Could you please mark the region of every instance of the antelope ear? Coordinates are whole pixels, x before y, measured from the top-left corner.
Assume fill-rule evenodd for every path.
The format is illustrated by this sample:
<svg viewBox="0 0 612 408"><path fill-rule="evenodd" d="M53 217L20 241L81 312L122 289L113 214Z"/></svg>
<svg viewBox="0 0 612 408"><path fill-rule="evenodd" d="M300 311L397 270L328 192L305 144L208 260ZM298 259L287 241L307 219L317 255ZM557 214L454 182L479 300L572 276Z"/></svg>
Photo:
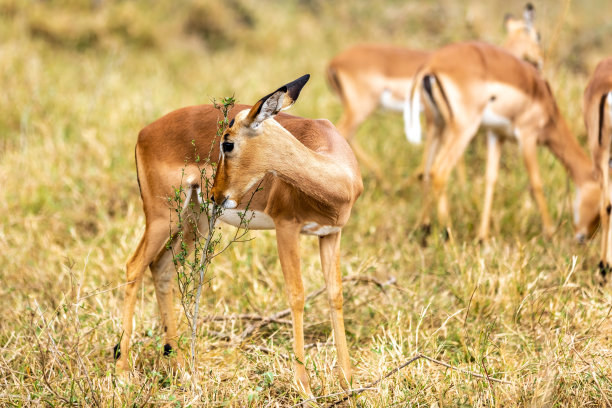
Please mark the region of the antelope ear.
<svg viewBox="0 0 612 408"><path fill-rule="evenodd" d="M301 90L311 76L307 74L290 83L284 85L274 92L263 97L252 107L246 118L246 125L254 129L260 126L262 122L274 116L279 112L292 106L299 95Z"/></svg>
<svg viewBox="0 0 612 408"><path fill-rule="evenodd" d="M526 27L531 29L533 26L533 24L535 16L535 11L534 7L531 3L527 3L524 9L523 16L525 23Z"/></svg>
<svg viewBox="0 0 612 408"><path fill-rule="evenodd" d="M504 26L507 32L511 32L515 25L517 21L516 17L512 14L511 13L507 13L504 17Z"/></svg>

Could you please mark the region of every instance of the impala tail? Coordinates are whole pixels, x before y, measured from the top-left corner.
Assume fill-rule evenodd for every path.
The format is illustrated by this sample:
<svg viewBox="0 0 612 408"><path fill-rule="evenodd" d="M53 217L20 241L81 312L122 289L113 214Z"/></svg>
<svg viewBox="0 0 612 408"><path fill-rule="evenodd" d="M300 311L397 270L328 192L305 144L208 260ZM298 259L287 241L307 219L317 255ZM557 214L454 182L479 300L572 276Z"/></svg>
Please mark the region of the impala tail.
<svg viewBox="0 0 612 408"><path fill-rule="evenodd" d="M342 89L341 83L338 77L336 69L330 64L327 68L326 71L327 80L328 84L334 93L335 93L344 101L344 95Z"/></svg>
<svg viewBox="0 0 612 408"><path fill-rule="evenodd" d="M420 90L421 81L415 80L412 87L411 86L410 94L406 96L404 111L403 110L404 119L405 133L408 141L413 144L422 144L422 132L420 120L421 105Z"/></svg>
<svg viewBox="0 0 612 408"><path fill-rule="evenodd" d="M599 106L599 112L598 135L598 141L601 146L602 142L602 134L604 125L605 107L607 102L609 110L610 122L612 124L612 91L602 95Z"/></svg>

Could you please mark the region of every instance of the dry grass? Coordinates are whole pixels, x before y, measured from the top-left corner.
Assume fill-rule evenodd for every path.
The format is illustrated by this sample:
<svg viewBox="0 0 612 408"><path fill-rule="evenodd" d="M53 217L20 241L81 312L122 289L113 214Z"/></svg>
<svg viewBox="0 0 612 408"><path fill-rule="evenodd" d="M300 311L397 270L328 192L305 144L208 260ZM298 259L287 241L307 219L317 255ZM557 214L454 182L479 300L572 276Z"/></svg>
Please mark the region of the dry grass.
<svg viewBox="0 0 612 408"><path fill-rule="evenodd" d="M129 405L290 406L301 401L291 381L291 328L281 321L261 327L240 349L231 348L213 332L240 334L249 322L233 320L202 323L198 345L198 363L202 373L201 394L194 393L161 355L162 344L152 281L147 275L138 303L132 353L135 374L127 383L115 379L111 349L120 337L120 311L125 262L144 229L133 160L133 149L138 129L172 109L235 93L239 102L250 103L281 84L308 72L314 75L292 112L309 117L339 118L340 104L325 85L323 69L328 59L350 44L363 40L398 43L427 48L470 37L501 42L503 13L521 11L522 1L416 3L412 2L235 1L254 18L233 31L243 10L216 27L231 41L218 48L185 29L191 7L213 7L224 18L224 9L201 1L192 3L104 2L97 10L84 0L51 1L28 7L15 0L0 0L0 259L0 404L8 406L52 405L119 406ZM397 282L382 289L370 283L346 282L344 291L347 334L355 371L355 387L368 384L420 352L465 371L449 369L421 358L354 399L354 406L609 406L612 400L612 293L596 280L597 241L581 247L572 243L567 178L560 164L545 150L539 156L550 209L560 224L551 240L542 238L540 219L529 195L527 178L515 146L504 146L503 166L495 199L493 239L483 246L473 242L483 194L483 143L477 142L467 155L468 182L451 184L455 245L434 238L428 248L421 248L413 230L420 200L418 186L411 184L390 194L383 193L369 174L364 174L365 189L343 234L343 273ZM612 53L608 39L612 30L605 17L606 0L592 0L573 5L563 21L563 3L535 4L548 58L546 72L572 129L585 141L579 98L596 60ZM250 242L234 246L215 261L214 274L203 300L205 315L259 314L267 317L286 307L273 232L260 232ZM394 186L404 184L415 168L422 151L405 143L400 116L378 113L359 130L360 143L380 159L382 167ZM332 371L335 361L335 348L318 344L308 350L307 361L314 393L320 396L341 391ZM332 335L324 297L316 297L307 304L305 319L307 343L331 343ZM323 286L315 239L302 239L304 283L308 294ZM470 376L466 370L511 382L502 385ZM72 21L81 15L80 24L62 25L50 21ZM323 407L339 398L319 401Z"/></svg>

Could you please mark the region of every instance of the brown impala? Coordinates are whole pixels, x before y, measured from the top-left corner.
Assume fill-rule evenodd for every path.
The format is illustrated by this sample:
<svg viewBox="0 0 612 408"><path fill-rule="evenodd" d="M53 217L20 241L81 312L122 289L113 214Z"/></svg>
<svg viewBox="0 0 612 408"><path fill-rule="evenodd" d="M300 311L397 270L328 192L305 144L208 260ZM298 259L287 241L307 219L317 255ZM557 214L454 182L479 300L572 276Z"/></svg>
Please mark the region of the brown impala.
<svg viewBox="0 0 612 408"><path fill-rule="evenodd" d="M305 298L300 268L299 235L304 234L318 236L323 273L326 283L342 384L351 383L351 368L345 335L342 306L343 302L340 265L340 231L347 221L354 203L363 190L358 164L348 144L329 121L307 119L279 113L291 106L308 80L308 74L262 98L252 107L239 105L228 130L211 154L220 156L212 193L216 202L225 208L220 220L238 227L242 219L236 213L243 210L250 198L250 229L276 229L278 252L293 320L295 375L300 390L310 393L309 381L304 365L303 311ZM129 367L128 354L137 291L148 266L152 272L164 331L166 355L177 348L177 326L173 304L174 271L172 267L172 253L165 248L169 235L169 210L166 198L182 183L189 200L201 200L201 183L200 170L194 160L192 140L206 153L213 142L216 132L218 112L211 104L177 109L144 128L139 134L136 150L137 167L146 221L145 232L136 250L127 264L127 282L123 312L123 333L118 354L117 369L124 370ZM198 227L205 233L208 229L207 221ZM263 187L261 191L255 192L257 186Z"/></svg>
<svg viewBox="0 0 612 408"><path fill-rule="evenodd" d="M610 164L610 151L612 140L612 58L607 58L598 64L584 92L583 105L583 113L588 135L588 143L592 156L596 175L599 179L602 192L600 204L600 211L602 222L602 235L600 271L604 280L612 264L612 228L610 222L611 203L609 178Z"/></svg>
<svg viewBox="0 0 612 408"><path fill-rule="evenodd" d="M480 127L487 131L488 147L485 196L482 216L478 237L483 240L487 238L494 186L497 179L502 141L507 140L517 141L526 166L534 197L541 215L545 234L552 234L554 227L545 202L536 154L536 144L544 144L562 162L576 186L576 196L574 202L574 224L576 237L580 242L593 234L599 220L597 207L600 197L600 188L592 170L592 163L569 129L558 107L548 84L534 67L498 47L479 42L468 42L446 46L434 53L416 75L411 94L413 108L407 124L408 129L417 129L419 105L423 100L426 113L434 119L431 126L432 137L426 148L424 179L424 201L421 222L426 228L430 222L431 198L437 202L438 223L450 229L449 209L445 191L449 175ZM433 197L430 191L430 183L433 188Z"/></svg>
<svg viewBox="0 0 612 408"><path fill-rule="evenodd" d="M328 81L332 89L341 99L343 110L337 126L341 134L348 139L360 162L373 172L377 179L384 182L385 178L376 162L361 148L353 137L361 123L379 106L392 111L404 112L404 100L411 87L413 78L420 66L424 64L431 52L390 45L380 44L360 44L347 49L332 59L327 68ZM526 60L541 68L543 62L543 58L538 34L533 24L535 10L529 2L525 7L522 20L507 14L504 22L507 36L503 47L518 57ZM421 134L406 134L412 143L421 143Z"/></svg>

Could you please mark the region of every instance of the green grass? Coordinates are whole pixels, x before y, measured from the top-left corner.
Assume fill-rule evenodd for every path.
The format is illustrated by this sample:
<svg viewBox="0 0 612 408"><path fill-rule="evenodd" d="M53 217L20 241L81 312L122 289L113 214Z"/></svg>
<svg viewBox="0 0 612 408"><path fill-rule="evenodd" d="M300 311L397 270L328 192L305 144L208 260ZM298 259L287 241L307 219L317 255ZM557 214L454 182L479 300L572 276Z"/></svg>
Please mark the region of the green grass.
<svg viewBox="0 0 612 408"><path fill-rule="evenodd" d="M254 1L162 3L106 1L94 11L87 1L61 0L26 5L14 0L0 0L0 221L0 403L7 406L49 405L124 406L132 405L289 406L301 400L292 383L291 363L281 356L291 354L291 329L283 324L270 324L236 350L211 334L214 330L238 334L247 324L235 321L202 324L197 345L202 394L196 394L180 376L170 376L171 362L160 356L163 347L152 280L147 273L137 304L133 346L134 375L127 383L116 380L111 350L119 338L124 265L143 232L144 222L132 154L138 130L162 115L177 108L235 94L240 103L252 103L265 94L307 72L313 76L291 113L338 120L341 106L324 81L324 66L333 55L357 41L388 42L427 49L470 37L501 43L503 13L520 13L523 1L449 2ZM595 277L599 239L581 247L572 242L567 176L550 152L540 149L539 158L549 209L560 225L552 240L542 237L540 218L528 190L528 179L515 145L504 145L490 242L480 245L474 241L484 192L484 143L478 139L466 156L467 182L450 182L455 245L433 237L430 247L422 248L414 231L420 204L420 188L416 183L386 194L364 170L364 190L342 235L343 274L371 276L383 282L394 276L398 284L379 289L376 285L347 282L344 289L346 326L356 386L366 385L419 352L466 370L510 381L511 385L493 383L420 359L353 400L355 406L604 406L612 401L612 294ZM581 116L581 93L596 61L612 53L608 39L612 29L605 19L606 0L573 3L564 18L562 3L535 4L547 58L545 72L572 129L584 145L585 133ZM234 246L214 261L212 278L203 298L203 315L272 314L287 307L273 232L251 232L252 241ZM393 186L405 184L420 161L421 149L405 142L400 115L377 113L361 127L357 136L363 147L377 158ZM336 360L334 347L310 347L306 360L315 396L341 391L332 370ZM305 331L307 344L333 341L325 297L317 297L306 306ZM302 238L304 284L308 294L324 285L315 238ZM201 8L219 23L211 35L207 25L188 35L183 28L192 8ZM241 20L238 4L253 18L253 27ZM260 345L275 351L271 355L245 346ZM80 24L51 24L78 19Z"/></svg>

